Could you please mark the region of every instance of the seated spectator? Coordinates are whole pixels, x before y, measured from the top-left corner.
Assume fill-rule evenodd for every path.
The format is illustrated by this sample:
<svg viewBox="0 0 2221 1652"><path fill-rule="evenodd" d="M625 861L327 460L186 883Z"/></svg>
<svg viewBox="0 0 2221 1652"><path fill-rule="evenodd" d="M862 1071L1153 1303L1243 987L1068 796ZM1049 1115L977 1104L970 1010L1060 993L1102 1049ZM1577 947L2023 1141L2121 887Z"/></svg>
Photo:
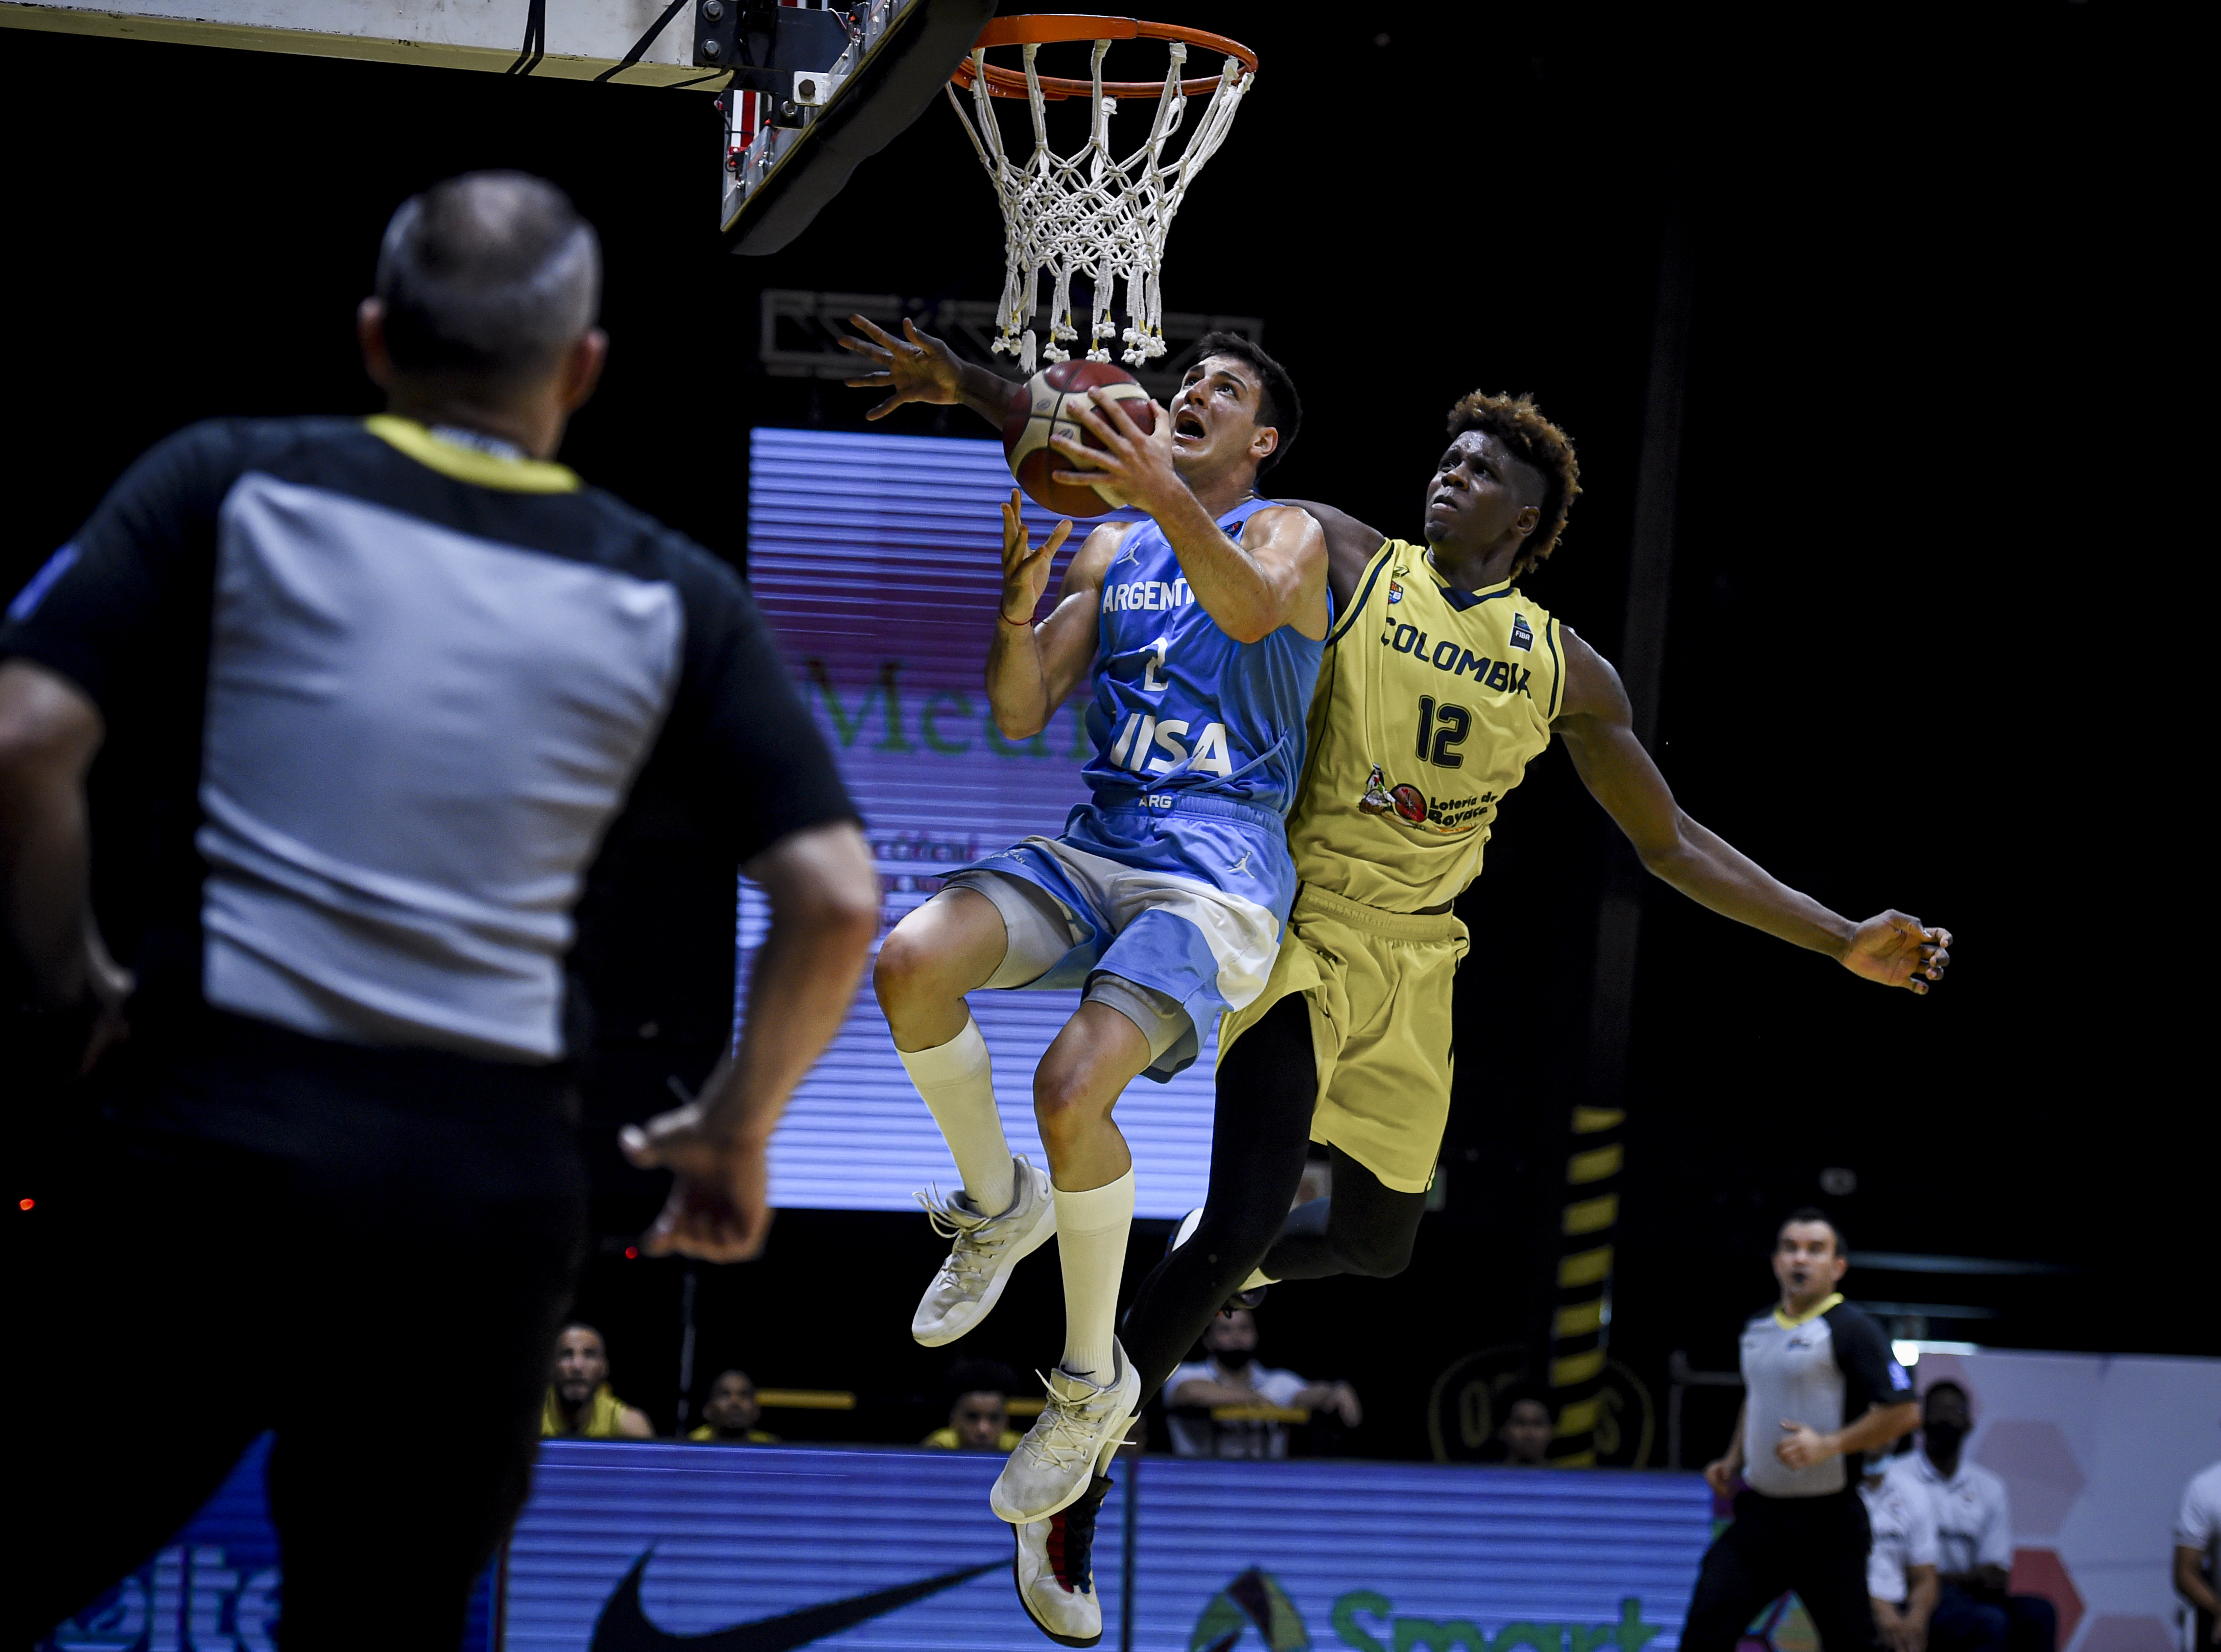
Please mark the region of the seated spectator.
<svg viewBox="0 0 2221 1652"><path fill-rule="evenodd" d="M2196 1476L2186 1489L2175 1526L2173 1574L2175 1590L2193 1611L2193 1648L2221 1647L2221 1463L2215 1463Z"/></svg>
<svg viewBox="0 0 2221 1652"><path fill-rule="evenodd" d="M648 1439L654 1430L644 1413L619 1401L609 1386L610 1366L604 1337L595 1327L576 1323L566 1326L559 1336L553 1380L544 1400L541 1431L544 1437Z"/></svg>
<svg viewBox="0 0 2221 1652"><path fill-rule="evenodd" d="M1972 1428L1969 1397L1958 1384L1946 1380L1932 1383L1923 1396L1921 1449L1899 1458L1886 1472L1889 1481L1924 1501L1938 1531L1940 1594L1928 1628L1928 1652L2056 1652L2056 1610L2047 1599L2007 1593L2014 1552L2007 1488L1998 1474L1962 1459L1962 1447Z"/></svg>
<svg viewBox="0 0 2221 1652"><path fill-rule="evenodd" d="M754 1427L762 1415L754 1383L748 1374L735 1368L720 1374L713 1384L702 1410L704 1423L689 1432L688 1438L694 1442L748 1445L779 1443L778 1436Z"/></svg>
<svg viewBox="0 0 2221 1652"><path fill-rule="evenodd" d="M1016 1382L1015 1374L1006 1367L992 1361L960 1361L951 1367L944 1388L950 1399L947 1424L929 1434L922 1443L934 1449L1010 1452L1015 1450L1023 1436L1010 1426L1007 1396Z"/></svg>
<svg viewBox="0 0 2221 1652"><path fill-rule="evenodd" d="M1503 1454L1500 1461L1511 1466L1548 1466L1548 1449L1555 1435L1555 1425L1545 1399L1531 1387L1515 1384L1498 1398L1504 1407L1504 1420L1496 1431L1495 1439Z"/></svg>
<svg viewBox="0 0 2221 1652"><path fill-rule="evenodd" d="M1178 1366L1165 1385L1164 1399L1175 1453L1182 1456L1278 1460L1288 1455L1288 1425L1278 1421L1212 1418L1208 1413L1212 1407L1261 1405L1332 1412L1350 1428L1361 1422L1361 1408L1352 1387L1342 1381L1313 1383L1291 1371L1262 1367L1254 1359L1258 1338L1254 1313L1238 1308L1215 1319L1204 1331L1201 1346L1207 1358Z"/></svg>
<svg viewBox="0 0 2221 1652"><path fill-rule="evenodd" d="M1925 1652L1930 1619L1937 1602L1939 1547L1936 1527L1928 1500L1913 1495L1903 1484L1888 1480L1884 1471L1887 1460L1875 1461L1860 1486L1871 1531L1868 1579L1879 1644L1884 1652Z"/></svg>

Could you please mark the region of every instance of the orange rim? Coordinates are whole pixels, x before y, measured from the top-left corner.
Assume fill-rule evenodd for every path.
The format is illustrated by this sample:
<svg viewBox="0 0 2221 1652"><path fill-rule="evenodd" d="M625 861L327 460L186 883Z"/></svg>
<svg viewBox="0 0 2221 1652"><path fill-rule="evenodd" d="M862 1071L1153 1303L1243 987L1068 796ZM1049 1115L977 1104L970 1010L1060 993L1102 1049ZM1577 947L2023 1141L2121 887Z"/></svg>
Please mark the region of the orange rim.
<svg viewBox="0 0 2221 1652"><path fill-rule="evenodd" d="M1176 41L1223 53L1239 61L1246 72L1254 74L1258 66L1254 53L1232 39L1188 27L1129 18L1063 14L1035 14L991 20L974 42L975 48L1142 38ZM991 97L1023 97L1029 95L1023 72L986 64L984 72ZM1092 95L1093 81L1042 76L1038 79L1045 101ZM1118 98L1141 98L1161 94L1162 82L1105 82L1104 95ZM1219 75L1182 81L1183 94L1198 97L1219 84ZM952 78L952 84L969 91L973 84L973 61L968 54Z"/></svg>

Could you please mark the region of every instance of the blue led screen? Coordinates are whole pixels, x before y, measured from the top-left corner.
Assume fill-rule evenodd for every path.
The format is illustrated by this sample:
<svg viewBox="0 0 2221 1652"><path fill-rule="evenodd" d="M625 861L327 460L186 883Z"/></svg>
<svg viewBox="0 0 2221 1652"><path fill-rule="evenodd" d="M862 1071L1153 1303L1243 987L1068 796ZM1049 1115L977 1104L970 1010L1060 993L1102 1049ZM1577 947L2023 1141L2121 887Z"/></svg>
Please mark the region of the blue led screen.
<svg viewBox="0 0 2221 1652"><path fill-rule="evenodd" d="M1150 1457L1140 1466L1133 1646L1154 1652L1226 1647L1304 1646L1367 1652L1672 1652L1711 1524L1711 1496L1697 1476L1329 1461L1226 1462ZM511 1542L504 1620L509 1652L669 1652L678 1636L704 1635L817 1611L834 1632L798 1644L831 1648L988 1652L1046 1644L1023 1614L1010 1587L1010 1532L985 1506L1000 1454L785 1448L690 1448L558 1442L545 1447L534 1498ZM1130 1462L1103 1511L1095 1568L1113 1647L1124 1594L1119 1559Z"/></svg>
<svg viewBox="0 0 2221 1652"><path fill-rule="evenodd" d="M866 819L883 886L883 931L940 887L941 873L1032 834L1055 835L1073 804L1084 799L1081 696L1059 711L1044 734L1023 743L1004 741L988 718L982 679L1000 591L998 508L1012 488L998 441L761 429L751 432L748 548L750 581ZM867 982L831 1049L798 1092L773 1148L773 1197L779 1205L910 1211L915 1189L955 1181L949 1154L898 1061ZM1138 1214L1174 1217L1204 1203L1217 1029L1204 1028L1202 1059L1168 1085L1136 1080L1116 1113L1136 1155ZM1013 1149L1044 1163L1029 1103L1032 1069L1079 998L1062 992L974 993L972 1006L994 1060L996 1090ZM766 922L762 898L744 885L741 905L741 971ZM1025 516L1039 538L1055 521L1028 502Z"/></svg>
<svg viewBox="0 0 2221 1652"><path fill-rule="evenodd" d="M1324 1461L1252 1463L1149 1457L1139 1466L1131 1644L1142 1652L1285 1647L1402 1652L1672 1652L1711 1523L1710 1494L1694 1474L1530 1470ZM729 1646L992 1652L1048 1643L1035 1634L1010 1590L1010 1530L985 1505L1002 1455L912 1450L547 1442L501 1572L476 1591L465 1647L523 1652L678 1652L687 1636L754 1627ZM282 1575L261 1487L267 1443L257 1444L202 1512L133 1574L43 1643L57 1652L272 1652L283 1605ZM1121 1549L1136 1466L1123 1463L1102 1513L1096 1573L1112 1647L1127 1598ZM406 1533L396 1533L395 1564L406 1564Z"/></svg>
<svg viewBox="0 0 2221 1652"><path fill-rule="evenodd" d="M283 1583L278 1538L270 1521L264 1476L273 1437L266 1435L251 1445L216 1492L194 1517L151 1556L38 1643L38 1652L282 1652ZM489 1568L472 1593L461 1652L489 1652L493 1646L497 1568ZM406 1533L397 1533L394 1564L407 1565Z"/></svg>

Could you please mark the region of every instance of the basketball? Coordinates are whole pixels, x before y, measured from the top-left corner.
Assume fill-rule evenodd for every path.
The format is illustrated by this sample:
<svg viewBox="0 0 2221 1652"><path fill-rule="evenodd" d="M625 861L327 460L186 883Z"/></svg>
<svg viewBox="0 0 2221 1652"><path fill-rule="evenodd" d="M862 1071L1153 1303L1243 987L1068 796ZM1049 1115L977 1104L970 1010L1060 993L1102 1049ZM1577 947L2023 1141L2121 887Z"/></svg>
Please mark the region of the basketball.
<svg viewBox="0 0 2221 1652"><path fill-rule="evenodd" d="M1003 443L1011 474L1028 496L1048 510L1074 518L1096 517L1128 502L1110 486L1060 485L1050 479L1053 472L1067 466L1067 458L1050 446L1053 436L1060 433L1077 435L1086 446L1100 449L1102 444L1065 412L1066 399L1094 391L1098 406L1112 398L1129 402L1129 410L1143 432L1154 431L1157 410L1133 374L1111 363L1074 359L1050 365L1013 390L1003 427Z"/></svg>

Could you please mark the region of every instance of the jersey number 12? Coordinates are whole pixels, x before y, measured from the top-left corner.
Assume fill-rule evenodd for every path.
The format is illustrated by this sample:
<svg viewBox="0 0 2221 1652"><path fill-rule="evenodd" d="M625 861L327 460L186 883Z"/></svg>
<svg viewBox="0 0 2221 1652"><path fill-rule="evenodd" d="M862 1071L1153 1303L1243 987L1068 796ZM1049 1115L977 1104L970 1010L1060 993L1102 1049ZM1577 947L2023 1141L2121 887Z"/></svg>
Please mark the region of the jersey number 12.
<svg viewBox="0 0 2221 1652"><path fill-rule="evenodd" d="M1432 697L1422 696L1418 701L1417 755L1421 760L1448 769L1462 767L1462 754L1453 749L1464 742L1469 734L1471 714L1467 708L1449 703L1438 705Z"/></svg>

